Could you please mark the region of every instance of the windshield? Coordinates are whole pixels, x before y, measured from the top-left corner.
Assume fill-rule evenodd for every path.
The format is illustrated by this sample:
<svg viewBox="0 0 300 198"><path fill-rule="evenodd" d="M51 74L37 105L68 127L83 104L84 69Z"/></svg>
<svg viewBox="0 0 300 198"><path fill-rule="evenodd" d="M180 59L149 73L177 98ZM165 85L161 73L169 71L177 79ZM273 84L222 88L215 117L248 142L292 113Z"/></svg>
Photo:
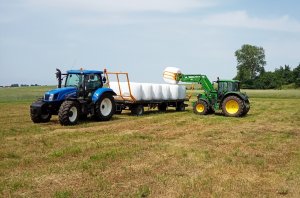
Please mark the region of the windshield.
<svg viewBox="0 0 300 198"><path fill-rule="evenodd" d="M228 82L228 91L237 91L235 92L239 91L239 83L235 82Z"/></svg>
<svg viewBox="0 0 300 198"><path fill-rule="evenodd" d="M218 91L219 92L238 92L239 90L239 83L237 82L219 82Z"/></svg>
<svg viewBox="0 0 300 198"><path fill-rule="evenodd" d="M79 87L80 84L82 84L82 75L80 74L68 74L66 81L66 82L65 86L68 87Z"/></svg>

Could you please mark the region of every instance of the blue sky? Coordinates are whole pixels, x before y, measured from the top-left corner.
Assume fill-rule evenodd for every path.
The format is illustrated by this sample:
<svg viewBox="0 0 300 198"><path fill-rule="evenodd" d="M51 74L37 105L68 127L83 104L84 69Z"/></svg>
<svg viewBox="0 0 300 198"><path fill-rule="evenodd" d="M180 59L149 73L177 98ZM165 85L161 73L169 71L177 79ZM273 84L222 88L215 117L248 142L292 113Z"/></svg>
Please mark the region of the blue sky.
<svg viewBox="0 0 300 198"><path fill-rule="evenodd" d="M212 81L217 78L230 79L236 75L236 59L233 53L244 44L250 44L260 46L265 49L267 65L265 70L273 70L285 64L295 67L300 63L300 16L299 12L300 1L294 0L267 0L261 1L229 0L105 0L0 0L0 85L9 85L13 83L21 83L56 84L55 75L55 67L64 70L81 68L102 70L106 68L110 71L128 71L132 81L162 83L162 72L166 66L180 67L183 73L206 74Z"/></svg>

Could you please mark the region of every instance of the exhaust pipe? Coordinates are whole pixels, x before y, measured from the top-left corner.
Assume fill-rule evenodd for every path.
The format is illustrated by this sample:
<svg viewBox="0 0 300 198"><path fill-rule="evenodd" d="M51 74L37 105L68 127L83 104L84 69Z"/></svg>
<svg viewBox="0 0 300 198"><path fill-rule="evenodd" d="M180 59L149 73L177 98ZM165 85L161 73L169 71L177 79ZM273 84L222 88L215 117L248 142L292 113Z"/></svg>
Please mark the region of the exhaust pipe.
<svg viewBox="0 0 300 198"><path fill-rule="evenodd" d="M62 80L61 75L62 75L60 70L56 68L57 73L56 71L56 77L58 81L58 88L61 88L62 82Z"/></svg>

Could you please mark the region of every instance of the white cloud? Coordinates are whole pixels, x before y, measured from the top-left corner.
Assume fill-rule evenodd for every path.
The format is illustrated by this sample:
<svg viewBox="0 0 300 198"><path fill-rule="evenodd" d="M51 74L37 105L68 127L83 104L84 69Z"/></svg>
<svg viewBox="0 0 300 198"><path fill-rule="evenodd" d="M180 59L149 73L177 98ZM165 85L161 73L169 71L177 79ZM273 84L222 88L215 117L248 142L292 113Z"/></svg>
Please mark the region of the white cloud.
<svg viewBox="0 0 300 198"><path fill-rule="evenodd" d="M208 16L201 20L201 24L209 25L214 26L219 26L232 27L245 28L256 29L271 30L291 32L300 32L300 22L297 21L292 19L287 15L279 17L280 18L270 19L266 19L251 17L248 15L246 11L234 11L236 12L231 12L220 14L212 15Z"/></svg>
<svg viewBox="0 0 300 198"><path fill-rule="evenodd" d="M104 12L110 13L113 12L143 12L147 11L168 12L182 12L197 8L214 6L216 4L216 0L84 0L28 0L31 4L35 5L59 8L71 10L89 11Z"/></svg>

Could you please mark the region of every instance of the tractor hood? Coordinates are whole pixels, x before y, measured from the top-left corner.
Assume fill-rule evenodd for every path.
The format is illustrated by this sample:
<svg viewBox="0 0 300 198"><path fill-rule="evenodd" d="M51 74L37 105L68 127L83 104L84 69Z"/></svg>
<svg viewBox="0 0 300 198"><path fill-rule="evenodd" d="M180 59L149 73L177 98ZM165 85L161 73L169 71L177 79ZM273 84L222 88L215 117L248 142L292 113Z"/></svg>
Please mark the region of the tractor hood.
<svg viewBox="0 0 300 198"><path fill-rule="evenodd" d="M76 96L77 92L77 89L74 87L65 87L63 88L59 88L51 90L45 93L44 97L44 101L61 101L63 100L67 97Z"/></svg>

